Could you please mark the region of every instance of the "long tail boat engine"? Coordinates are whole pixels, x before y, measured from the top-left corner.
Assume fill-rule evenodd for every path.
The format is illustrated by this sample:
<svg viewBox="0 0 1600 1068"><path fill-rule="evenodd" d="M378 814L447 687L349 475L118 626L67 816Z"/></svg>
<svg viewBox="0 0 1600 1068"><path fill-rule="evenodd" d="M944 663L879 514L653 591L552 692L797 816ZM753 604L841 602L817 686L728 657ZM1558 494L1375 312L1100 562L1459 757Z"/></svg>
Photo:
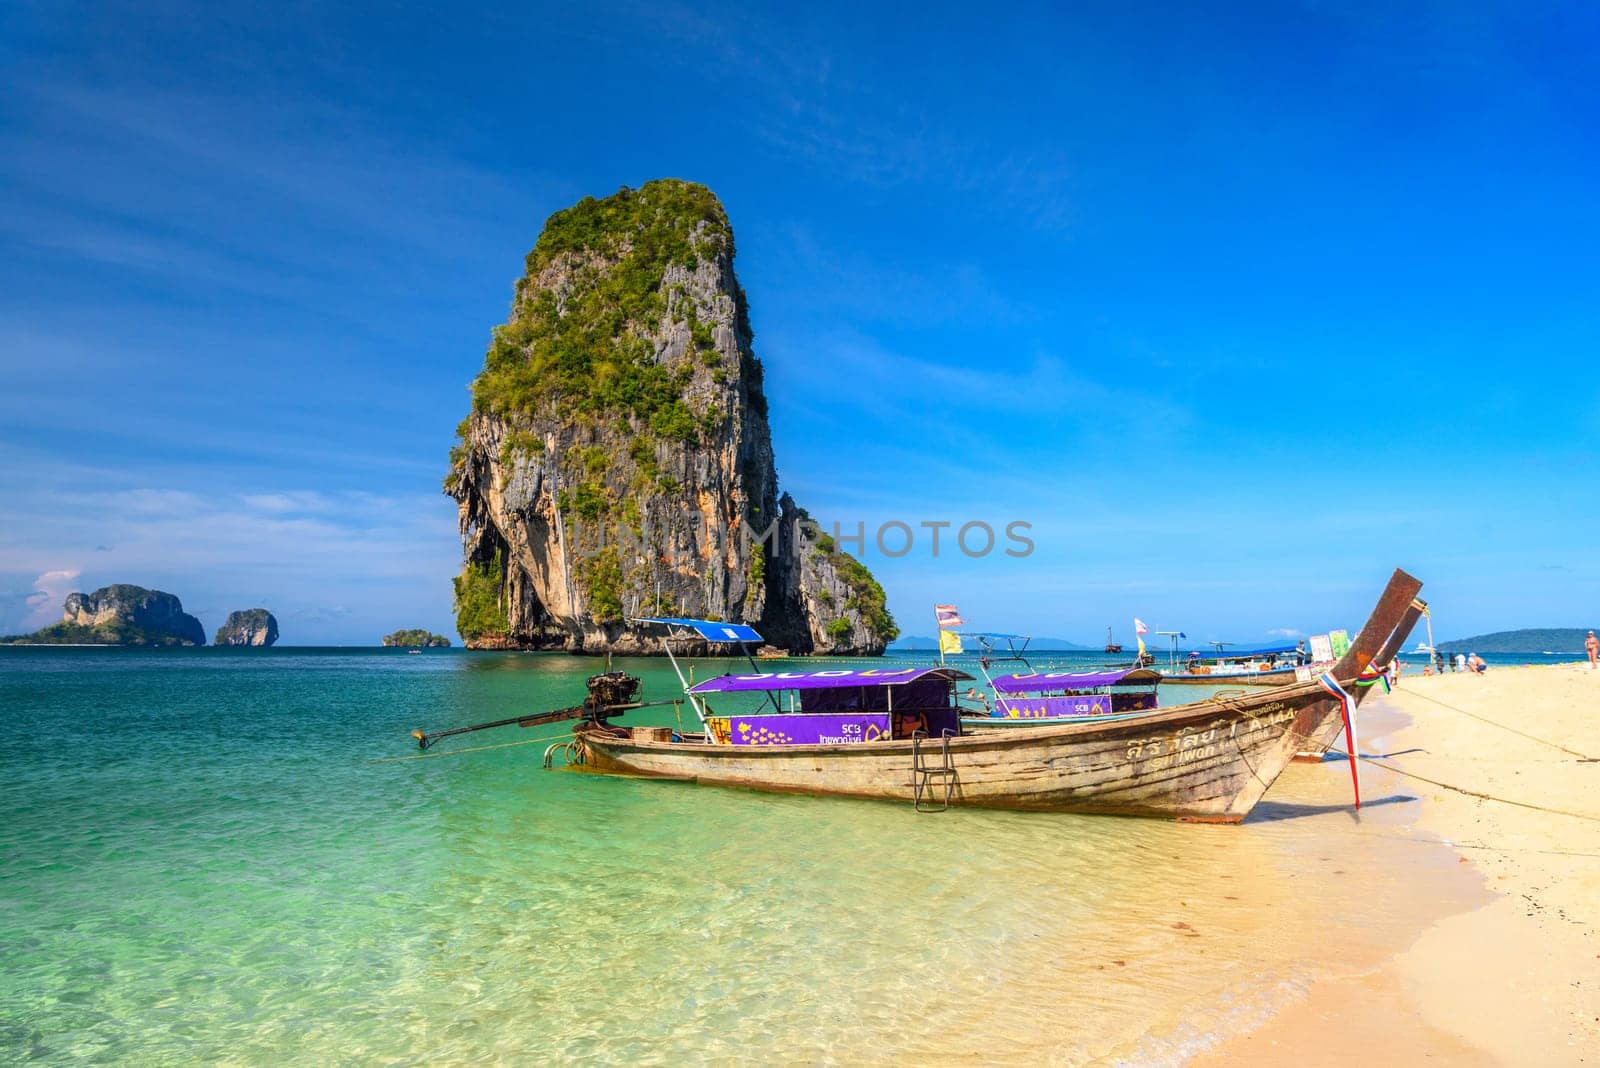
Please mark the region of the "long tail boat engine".
<svg viewBox="0 0 1600 1068"><path fill-rule="evenodd" d="M507 726L530 727L577 719L582 721L575 729L594 727L614 732L627 730L610 724L609 718L620 713L647 706L639 701L641 682L639 677L620 671L610 671L591 676L587 681L587 695L580 705L540 713L433 732L411 731L420 748L425 750L443 738L476 731ZM672 704L677 702L657 702L661 704Z"/></svg>

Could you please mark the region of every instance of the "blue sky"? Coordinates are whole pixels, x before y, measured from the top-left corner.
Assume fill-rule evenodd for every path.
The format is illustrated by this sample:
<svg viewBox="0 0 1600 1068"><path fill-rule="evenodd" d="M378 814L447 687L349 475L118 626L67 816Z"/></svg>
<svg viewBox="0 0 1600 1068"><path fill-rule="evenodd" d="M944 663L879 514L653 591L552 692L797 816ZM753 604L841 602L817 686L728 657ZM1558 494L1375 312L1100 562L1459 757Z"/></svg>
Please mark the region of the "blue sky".
<svg viewBox="0 0 1600 1068"><path fill-rule="evenodd" d="M579 198L669 175L706 182L728 205L767 379L781 482L823 521L1030 521L1037 550L1027 559L866 555L907 634L930 634L933 601L956 601L974 624L1092 641L1131 620L1237 641L1356 623L1395 564L1426 580L1441 638L1519 626L1595 624L1600 613L1600 493L1600 100L1594 93L1600 18L1586 5L1099 5L942 11L926 6L761 9L656 3L524 9L5 4L0 60L0 632L49 620L67 590L126 580L174 591L213 630L229 609L265 604L279 616L286 644L366 643L398 625L451 631L448 580L460 565L453 504L437 491L471 379L544 217Z"/></svg>

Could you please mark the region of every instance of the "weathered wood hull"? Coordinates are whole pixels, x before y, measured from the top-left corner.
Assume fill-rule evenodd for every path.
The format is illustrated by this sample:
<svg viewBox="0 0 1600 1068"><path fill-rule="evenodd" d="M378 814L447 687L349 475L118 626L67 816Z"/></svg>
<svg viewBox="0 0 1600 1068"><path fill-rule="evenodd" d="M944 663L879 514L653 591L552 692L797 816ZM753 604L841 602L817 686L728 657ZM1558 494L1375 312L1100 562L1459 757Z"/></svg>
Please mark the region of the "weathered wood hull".
<svg viewBox="0 0 1600 1068"><path fill-rule="evenodd" d="M1292 693L1278 692L1163 710L1130 722L1055 726L950 738L949 753L955 773L950 803L983 807L1155 816L1235 822L1243 818L1303 743L1295 722L1320 725L1332 705L1321 691L1306 686ZM914 794L913 742L895 741L823 746L740 746L638 741L589 731L581 735L589 766L594 770L776 791L908 801ZM939 743L924 742L925 758L938 762Z"/></svg>
<svg viewBox="0 0 1600 1068"><path fill-rule="evenodd" d="M1215 822L1237 822L1244 818L1297 753L1339 719L1336 703L1313 682L1156 710L1130 721L1074 724L952 737L948 743L953 775L950 803L975 807L1148 816ZM592 728L578 735L588 766L596 771L773 791L905 801L914 797L913 742L900 740L840 745L751 746L639 740ZM1421 584L1398 570L1369 622L1334 672L1342 680L1352 680L1389 638ZM923 742L925 762L938 763L939 741ZM944 789L937 778L930 787L942 799Z"/></svg>

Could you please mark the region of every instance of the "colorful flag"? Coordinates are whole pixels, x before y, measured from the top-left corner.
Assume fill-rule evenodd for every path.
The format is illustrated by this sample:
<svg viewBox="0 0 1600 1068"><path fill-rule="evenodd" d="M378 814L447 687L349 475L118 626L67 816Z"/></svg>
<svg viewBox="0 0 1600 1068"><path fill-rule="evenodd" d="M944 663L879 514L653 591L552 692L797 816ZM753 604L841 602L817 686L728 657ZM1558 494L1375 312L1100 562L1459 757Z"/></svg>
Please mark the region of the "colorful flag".
<svg viewBox="0 0 1600 1068"><path fill-rule="evenodd" d="M1135 617L1133 622L1136 635L1141 636L1148 633L1148 627L1139 619Z"/></svg>
<svg viewBox="0 0 1600 1068"><path fill-rule="evenodd" d="M940 652L941 656L949 654L959 654L963 652L960 636L956 632L941 630L939 636Z"/></svg>
<svg viewBox="0 0 1600 1068"><path fill-rule="evenodd" d="M965 625L965 621L960 617L958 609L953 605L935 605L937 625L941 628Z"/></svg>
<svg viewBox="0 0 1600 1068"><path fill-rule="evenodd" d="M1339 701L1345 732L1346 745L1350 764L1355 800L1355 809L1360 810L1360 790L1358 762L1358 746L1355 722L1356 704L1352 697L1338 682L1331 673L1324 673L1318 680L1320 687Z"/></svg>

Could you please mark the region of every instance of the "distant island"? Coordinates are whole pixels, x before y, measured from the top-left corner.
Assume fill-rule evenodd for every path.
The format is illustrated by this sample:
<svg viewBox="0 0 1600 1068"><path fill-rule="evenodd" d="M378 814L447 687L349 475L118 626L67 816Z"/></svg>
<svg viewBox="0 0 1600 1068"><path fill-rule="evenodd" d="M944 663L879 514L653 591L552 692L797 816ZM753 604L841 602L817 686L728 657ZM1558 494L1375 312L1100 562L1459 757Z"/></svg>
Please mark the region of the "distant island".
<svg viewBox="0 0 1600 1068"><path fill-rule="evenodd" d="M1581 654L1589 628L1558 628L1524 629L1491 633L1464 639L1437 643L1440 653L1453 655L1459 653L1540 654L1547 652L1562 654Z"/></svg>
<svg viewBox="0 0 1600 1068"><path fill-rule="evenodd" d="M262 608L231 612L222 628L217 631L214 640L216 646L240 646L271 647L279 638L278 624L272 613Z"/></svg>
<svg viewBox="0 0 1600 1068"><path fill-rule="evenodd" d="M28 645L91 645L153 647L205 646L205 631L199 620L183 611L181 601L175 595L128 584L114 584L89 593L71 592L63 603L63 620L31 634L0 638L0 643Z"/></svg>
<svg viewBox="0 0 1600 1068"><path fill-rule="evenodd" d="M452 646L450 640L443 636L419 628L417 629L401 629L383 637L380 644L385 647L430 648L443 648Z"/></svg>

